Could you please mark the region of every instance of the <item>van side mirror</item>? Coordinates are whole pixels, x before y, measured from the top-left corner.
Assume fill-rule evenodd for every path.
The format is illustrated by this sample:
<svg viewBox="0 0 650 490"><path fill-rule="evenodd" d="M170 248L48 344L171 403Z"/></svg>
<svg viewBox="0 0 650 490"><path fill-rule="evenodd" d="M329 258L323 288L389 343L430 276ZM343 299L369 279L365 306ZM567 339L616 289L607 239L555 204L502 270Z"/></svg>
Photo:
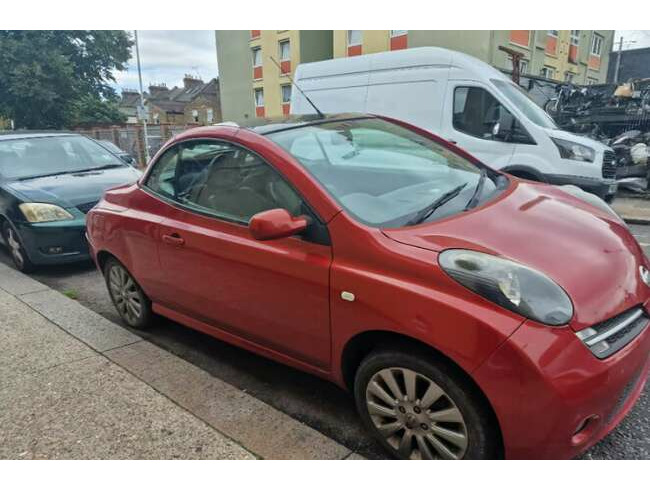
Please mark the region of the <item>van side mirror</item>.
<svg viewBox="0 0 650 490"><path fill-rule="evenodd" d="M258 240L268 240L289 237L297 234L305 230L308 225L308 221L306 217L293 217L286 209L277 208L258 213L251 217L249 224L249 229L253 237Z"/></svg>

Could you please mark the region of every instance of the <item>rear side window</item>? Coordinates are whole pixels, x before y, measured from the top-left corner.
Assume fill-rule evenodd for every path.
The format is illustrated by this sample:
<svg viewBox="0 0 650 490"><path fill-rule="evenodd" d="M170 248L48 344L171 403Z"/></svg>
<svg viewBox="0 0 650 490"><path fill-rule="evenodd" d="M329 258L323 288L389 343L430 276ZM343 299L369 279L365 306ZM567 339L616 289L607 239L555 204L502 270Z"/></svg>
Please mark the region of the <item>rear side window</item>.
<svg viewBox="0 0 650 490"><path fill-rule="evenodd" d="M453 123L454 129L482 139L493 139L492 131L496 123L501 121L509 113L503 105L485 89L478 87L457 87L454 92Z"/></svg>

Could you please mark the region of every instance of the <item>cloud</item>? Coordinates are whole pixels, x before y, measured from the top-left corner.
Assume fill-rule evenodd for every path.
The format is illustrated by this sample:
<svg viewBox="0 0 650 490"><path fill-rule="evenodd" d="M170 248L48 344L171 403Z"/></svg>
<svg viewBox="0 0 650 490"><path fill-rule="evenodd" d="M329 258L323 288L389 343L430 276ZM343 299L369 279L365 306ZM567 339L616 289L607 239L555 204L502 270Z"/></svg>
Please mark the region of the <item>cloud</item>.
<svg viewBox="0 0 650 490"><path fill-rule="evenodd" d="M153 83L164 83L168 86L181 85L184 74L198 75L205 81L218 76L214 31L205 31L138 31L143 83L144 89ZM117 90L125 88L138 89L138 79L137 66L134 47L132 51L132 58L129 62L127 71L114 73Z"/></svg>

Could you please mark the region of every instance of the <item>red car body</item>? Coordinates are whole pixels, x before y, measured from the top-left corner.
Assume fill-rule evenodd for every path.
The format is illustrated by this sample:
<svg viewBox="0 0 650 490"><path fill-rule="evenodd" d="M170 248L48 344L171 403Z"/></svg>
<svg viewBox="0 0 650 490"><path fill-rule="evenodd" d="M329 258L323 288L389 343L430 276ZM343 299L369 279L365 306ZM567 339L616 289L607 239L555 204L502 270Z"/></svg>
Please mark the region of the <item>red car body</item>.
<svg viewBox="0 0 650 490"><path fill-rule="evenodd" d="M145 190L140 182L110 190L88 216L88 235L93 255L100 266L110 254L124 264L152 301L154 311L192 328L349 388L364 342L378 334L405 337L431 347L456 363L481 390L497 418L506 458L569 458L581 453L611 431L637 401L648 375L649 328L618 352L602 361L592 354L575 333L634 307L648 308L650 288L639 278L639 267L648 265L644 254L624 224L606 212L553 187L511 178L506 190L496 198L469 211L429 223L396 229L381 229L363 225L350 216L293 157L265 136L238 126L215 126L191 130L171 140L165 148L185 140L200 138L225 140L253 150L291 182L327 225L332 245L313 244L294 237L257 241L246 226L202 216L164 202ZM528 320L481 297L450 278L438 265L439 252L453 248L469 249L505 257L532 266L551 277L571 296L575 315L568 326L553 328ZM445 141L415 129L469 159L476 160ZM354 292L354 303L340 298L343 291Z"/></svg>

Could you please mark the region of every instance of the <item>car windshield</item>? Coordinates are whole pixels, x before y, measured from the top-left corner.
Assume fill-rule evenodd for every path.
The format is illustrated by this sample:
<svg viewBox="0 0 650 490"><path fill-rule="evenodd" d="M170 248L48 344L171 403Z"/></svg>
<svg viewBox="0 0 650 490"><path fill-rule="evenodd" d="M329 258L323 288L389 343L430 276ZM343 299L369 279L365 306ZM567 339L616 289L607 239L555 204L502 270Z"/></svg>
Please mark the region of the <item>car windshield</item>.
<svg viewBox="0 0 650 490"><path fill-rule="evenodd" d="M105 148L113 153L121 153L123 152L120 148L110 141L104 140L97 140L97 142Z"/></svg>
<svg viewBox="0 0 650 490"><path fill-rule="evenodd" d="M125 166L124 162L95 142L82 136L55 136L22 138L0 141L0 177L6 179L24 179L57 174L78 172L106 166Z"/></svg>
<svg viewBox="0 0 650 490"><path fill-rule="evenodd" d="M480 179L480 168L469 161L430 139L396 124L377 118L365 118L322 123L269 133L268 137L289 152L319 181L342 207L360 221L371 226L388 227L399 227L461 211L475 190ZM491 179L484 179L481 195L494 191L495 186ZM441 197L444 202L429 215L426 210Z"/></svg>
<svg viewBox="0 0 650 490"><path fill-rule="evenodd" d="M531 99L525 91L513 83L495 79L491 79L493 83L506 98L533 123L541 127L551 129L557 129L557 126L551 117Z"/></svg>

